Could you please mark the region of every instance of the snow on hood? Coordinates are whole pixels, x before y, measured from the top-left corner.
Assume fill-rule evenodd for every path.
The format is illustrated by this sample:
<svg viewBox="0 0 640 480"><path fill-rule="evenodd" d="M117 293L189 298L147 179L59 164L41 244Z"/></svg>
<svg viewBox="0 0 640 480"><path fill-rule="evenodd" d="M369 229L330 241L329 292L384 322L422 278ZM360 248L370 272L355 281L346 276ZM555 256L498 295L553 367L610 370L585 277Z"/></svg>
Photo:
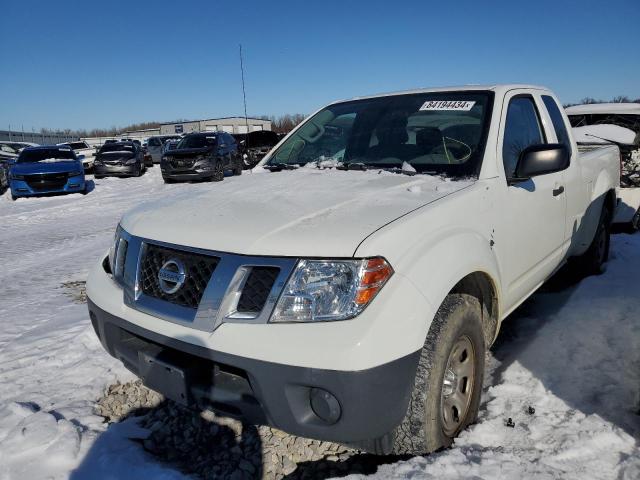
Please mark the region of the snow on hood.
<svg viewBox="0 0 640 480"><path fill-rule="evenodd" d="M154 203L142 205L125 214L122 220L123 229L134 235L175 244L228 252L259 255L351 257L361 241L377 229L413 210L472 184L473 180L454 181L426 175L409 176L386 172L321 170L302 168L297 170L272 173L246 173L240 177L226 178L223 183L194 185L188 190Z"/></svg>
<svg viewBox="0 0 640 480"><path fill-rule="evenodd" d="M572 128L576 142L581 143L599 143L606 144L608 140L623 144L633 145L636 138L636 133L632 130L617 125L609 124L598 124Z"/></svg>

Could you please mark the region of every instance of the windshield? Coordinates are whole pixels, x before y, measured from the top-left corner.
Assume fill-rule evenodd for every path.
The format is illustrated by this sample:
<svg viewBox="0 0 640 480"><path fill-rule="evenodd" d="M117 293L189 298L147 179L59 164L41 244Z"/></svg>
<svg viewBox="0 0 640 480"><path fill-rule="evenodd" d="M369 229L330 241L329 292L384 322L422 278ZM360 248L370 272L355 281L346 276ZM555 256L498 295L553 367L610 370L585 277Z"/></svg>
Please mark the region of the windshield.
<svg viewBox="0 0 640 480"><path fill-rule="evenodd" d="M75 161L76 159L75 155L71 149L58 149L53 148L49 149L44 149L30 150L26 149L21 152L17 160L18 163L52 162L63 161Z"/></svg>
<svg viewBox="0 0 640 480"><path fill-rule="evenodd" d="M484 148L494 94L485 91L469 92L453 91L446 92L394 95L334 104L320 111L305 123L277 149L269 160L268 165L302 165L312 162L331 160L345 164L363 164L367 166L385 168L402 167L405 161L418 172L441 173L453 176L474 175L478 173Z"/></svg>
<svg viewBox="0 0 640 480"><path fill-rule="evenodd" d="M104 144L101 148L99 153L114 152L116 151L121 152L134 152L134 148L132 144L112 143Z"/></svg>
<svg viewBox="0 0 640 480"><path fill-rule="evenodd" d="M73 142L66 145L68 145L74 150L85 149L89 148L87 144L83 142Z"/></svg>
<svg viewBox="0 0 640 480"><path fill-rule="evenodd" d="M210 146L215 146L216 142L216 135L186 135L177 145L176 149L185 149L202 148Z"/></svg>

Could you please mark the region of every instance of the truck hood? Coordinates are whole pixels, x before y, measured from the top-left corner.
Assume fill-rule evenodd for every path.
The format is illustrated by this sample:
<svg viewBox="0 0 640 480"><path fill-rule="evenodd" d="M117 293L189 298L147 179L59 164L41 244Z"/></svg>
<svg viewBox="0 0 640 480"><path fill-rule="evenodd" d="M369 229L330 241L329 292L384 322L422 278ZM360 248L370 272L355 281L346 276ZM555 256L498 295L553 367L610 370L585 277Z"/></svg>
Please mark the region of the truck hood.
<svg viewBox="0 0 640 480"><path fill-rule="evenodd" d="M82 165L78 160L68 161L61 160L57 161L18 163L16 163L11 167L12 173L22 175L36 174L59 173L74 172L82 170Z"/></svg>
<svg viewBox="0 0 640 480"><path fill-rule="evenodd" d="M361 241L376 230L412 211L472 184L473 180L453 181L426 175L409 176L387 172L320 170L311 168L269 173L258 167L253 173L247 172L240 177L231 177L218 184L190 185L185 189L152 204L144 204L125 214L121 223L123 229L136 236L186 246L241 254L283 256L351 257Z"/></svg>

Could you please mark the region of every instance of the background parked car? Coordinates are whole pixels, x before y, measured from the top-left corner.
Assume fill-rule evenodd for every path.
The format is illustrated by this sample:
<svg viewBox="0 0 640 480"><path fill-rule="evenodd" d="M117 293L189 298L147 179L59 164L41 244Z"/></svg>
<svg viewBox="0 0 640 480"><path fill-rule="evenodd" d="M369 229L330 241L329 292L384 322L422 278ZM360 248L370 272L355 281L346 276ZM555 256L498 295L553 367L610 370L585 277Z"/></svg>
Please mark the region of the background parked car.
<svg viewBox="0 0 640 480"><path fill-rule="evenodd" d="M45 146L25 148L20 154L10 170L9 182L11 190L12 200L22 197L53 193L87 193L83 164L69 146L62 146Z"/></svg>
<svg viewBox="0 0 640 480"><path fill-rule="evenodd" d="M30 147L39 146L39 144L30 142L24 142L14 141L10 140L12 141L0 141L0 145L1 144L7 145L18 151L18 153L24 149L25 148Z"/></svg>
<svg viewBox="0 0 640 480"><path fill-rule="evenodd" d="M17 158L19 154L19 150L8 142L0 142L0 169L4 171L7 176L9 169Z"/></svg>
<svg viewBox="0 0 640 480"><path fill-rule="evenodd" d="M170 150L174 150L177 146L180 141L179 139L170 139L165 141L163 145L162 152L163 154Z"/></svg>
<svg viewBox="0 0 640 480"><path fill-rule="evenodd" d="M105 176L141 176L146 170L146 168L141 147L134 143L129 141L125 142L107 143L102 146L95 159L94 167L95 171L95 178L101 178Z"/></svg>
<svg viewBox="0 0 640 480"><path fill-rule="evenodd" d="M216 132L187 134L178 144L175 149L166 152L162 157L161 166L163 178L166 183L176 181L205 180L220 181L224 179L225 170L231 170L234 175L241 175L243 168L242 159L239 154L235 140L231 134L221 131Z"/></svg>
<svg viewBox="0 0 640 480"><path fill-rule="evenodd" d="M8 177L8 172L5 168L0 166L0 193L4 193L4 191L8 188L9 184Z"/></svg>
<svg viewBox="0 0 640 480"><path fill-rule="evenodd" d="M78 141L72 142L61 143L57 145L65 145L70 147L74 152L81 160L83 164L85 171L89 171L93 168L95 153L95 149L88 145L86 141Z"/></svg>
<svg viewBox="0 0 640 480"><path fill-rule="evenodd" d="M181 137L177 135L166 135L164 136L154 136L149 138L147 144L147 152L152 158L153 163L160 163L162 156L162 150L164 142L169 139L180 140Z"/></svg>
<svg viewBox="0 0 640 480"><path fill-rule="evenodd" d="M246 134L233 134L238 144L238 150L243 159L246 168L252 168L259 163L266 154L279 142L281 138L276 132L270 131L257 131Z"/></svg>

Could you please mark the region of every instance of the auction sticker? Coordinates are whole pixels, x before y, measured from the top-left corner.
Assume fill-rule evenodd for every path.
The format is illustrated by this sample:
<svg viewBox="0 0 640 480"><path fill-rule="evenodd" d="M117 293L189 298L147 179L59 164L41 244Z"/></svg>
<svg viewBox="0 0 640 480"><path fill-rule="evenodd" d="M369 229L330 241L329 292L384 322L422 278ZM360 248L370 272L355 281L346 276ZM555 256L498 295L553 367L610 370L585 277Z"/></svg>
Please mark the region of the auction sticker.
<svg viewBox="0 0 640 480"><path fill-rule="evenodd" d="M473 107L476 102L474 101L467 101L445 100L440 100L438 101L427 101L420 107L419 111L445 111L449 110L462 111L469 111Z"/></svg>

